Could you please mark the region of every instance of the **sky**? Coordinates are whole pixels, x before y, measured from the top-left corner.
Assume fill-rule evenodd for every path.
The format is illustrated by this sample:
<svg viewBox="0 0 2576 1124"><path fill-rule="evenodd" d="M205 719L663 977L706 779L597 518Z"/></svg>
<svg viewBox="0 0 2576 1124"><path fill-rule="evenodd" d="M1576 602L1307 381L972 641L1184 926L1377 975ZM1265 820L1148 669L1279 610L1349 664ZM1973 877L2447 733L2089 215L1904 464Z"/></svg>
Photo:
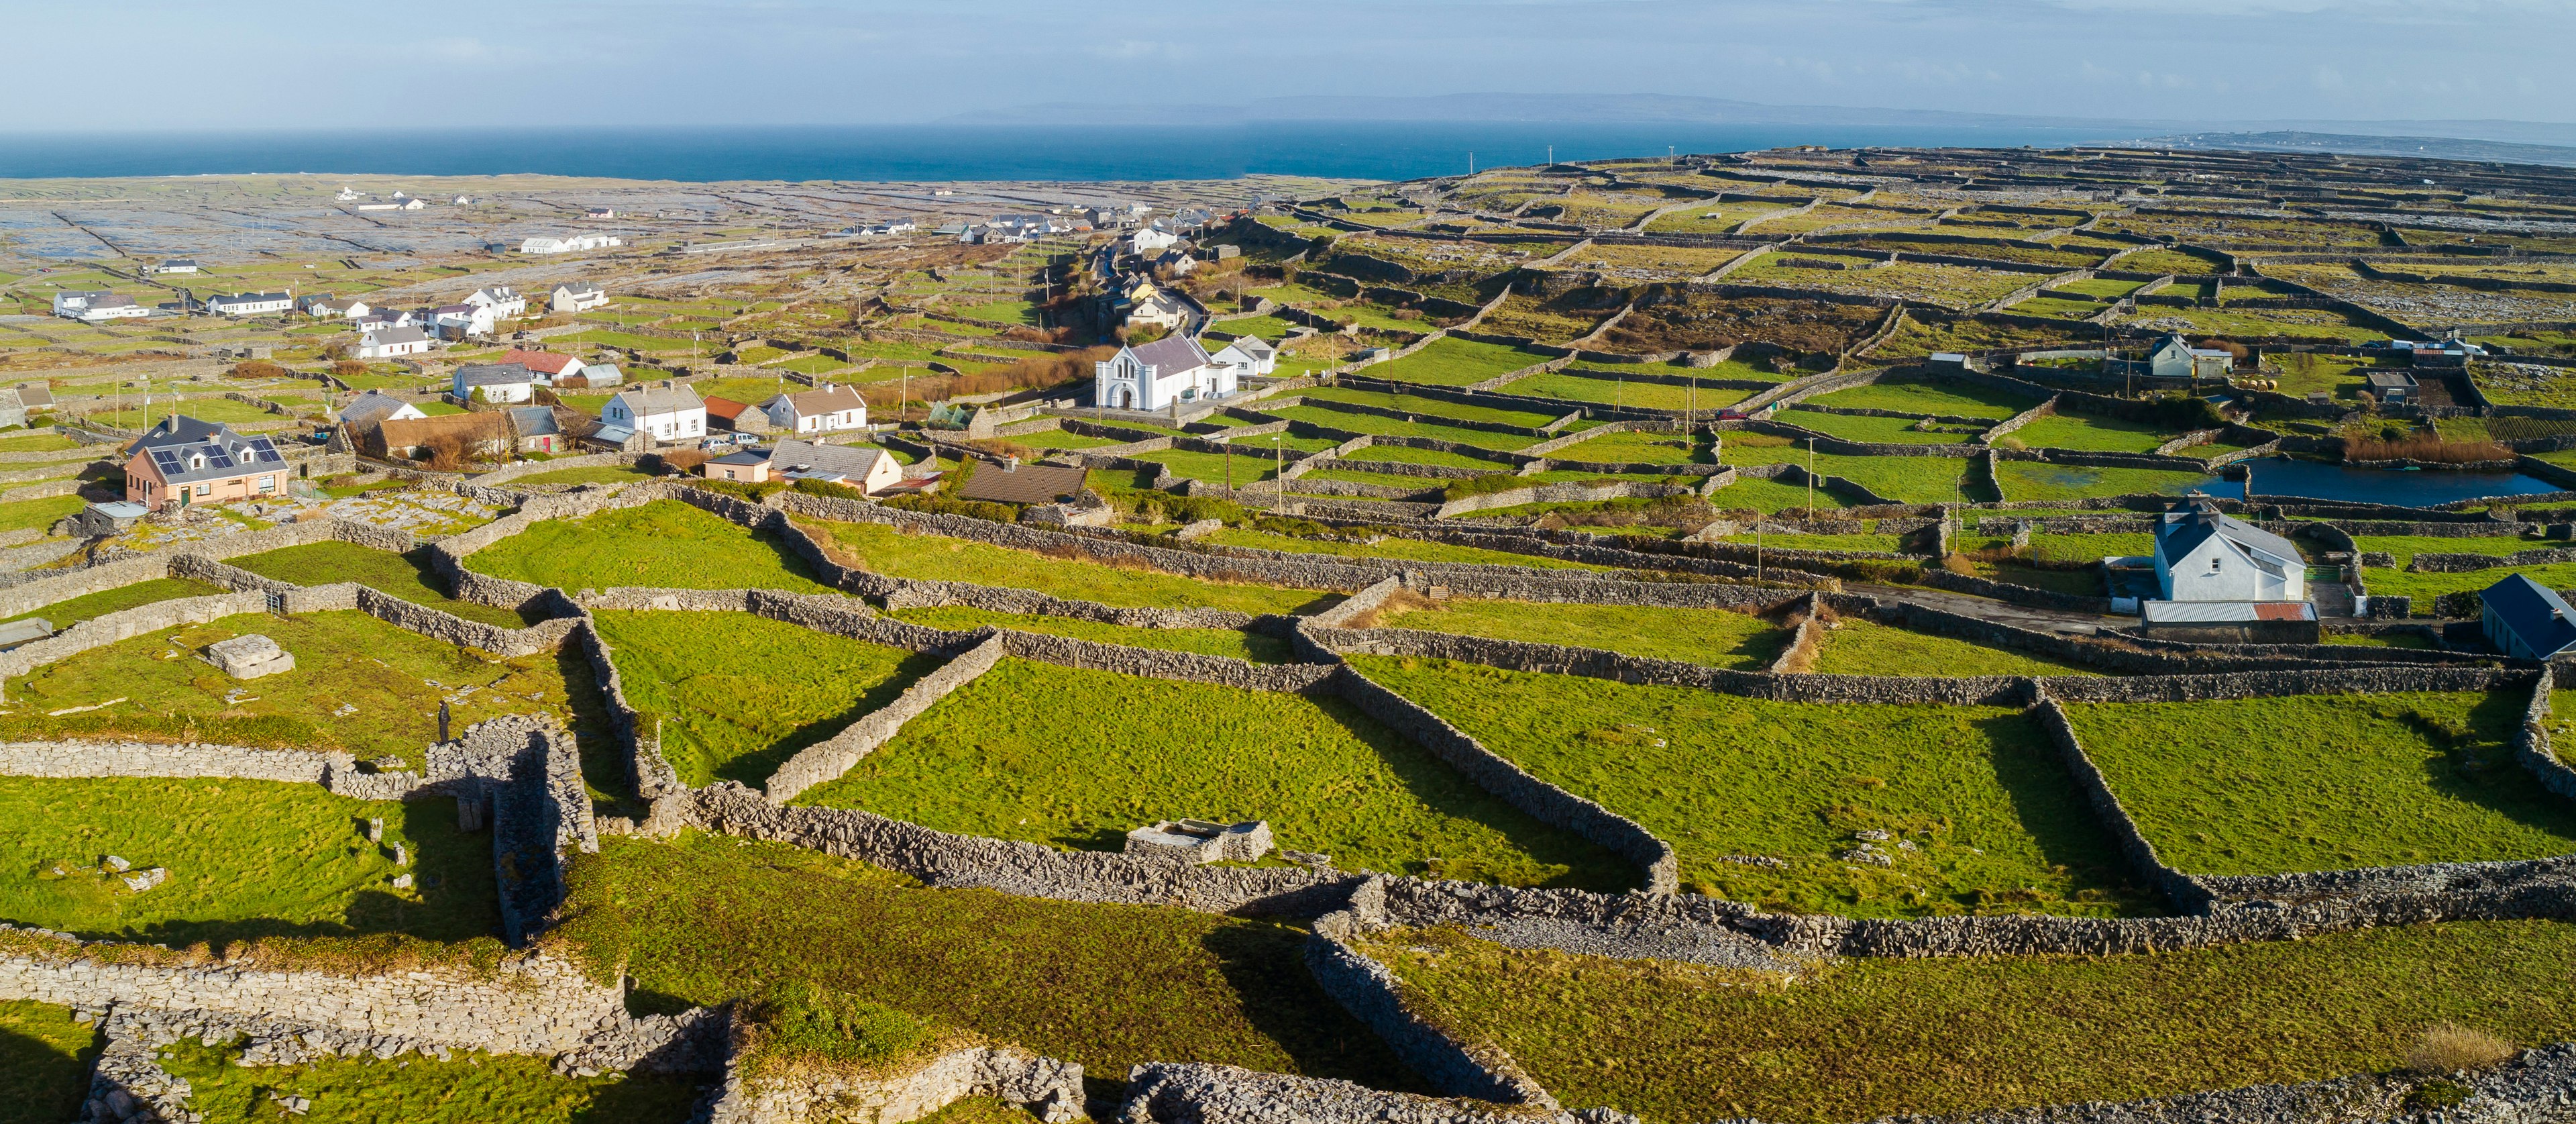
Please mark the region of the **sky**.
<svg viewBox="0 0 2576 1124"><path fill-rule="evenodd" d="M1110 0L668 0L610 4L561 0L453 0L391 9L286 0L132 0L106 5L0 0L0 25L11 29L10 80L0 84L0 131L895 123L1044 103L1232 103L1294 95L1415 96L1477 92L1690 95L1762 102L2189 121L2490 118L2576 122L2576 71L2563 57L2576 38L2576 3L2569 0L1446 0Z"/></svg>

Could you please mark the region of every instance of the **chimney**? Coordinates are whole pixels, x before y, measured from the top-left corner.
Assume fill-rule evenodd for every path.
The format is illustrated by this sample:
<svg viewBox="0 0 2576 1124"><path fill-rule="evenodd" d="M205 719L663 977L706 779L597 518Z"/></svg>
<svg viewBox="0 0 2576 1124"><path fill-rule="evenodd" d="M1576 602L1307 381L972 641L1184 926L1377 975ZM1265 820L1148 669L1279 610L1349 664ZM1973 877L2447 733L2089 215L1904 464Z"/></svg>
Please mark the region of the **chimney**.
<svg viewBox="0 0 2576 1124"><path fill-rule="evenodd" d="M1011 456L1006 459L1004 470L1007 472L1015 472L1020 460L1017 456Z"/></svg>

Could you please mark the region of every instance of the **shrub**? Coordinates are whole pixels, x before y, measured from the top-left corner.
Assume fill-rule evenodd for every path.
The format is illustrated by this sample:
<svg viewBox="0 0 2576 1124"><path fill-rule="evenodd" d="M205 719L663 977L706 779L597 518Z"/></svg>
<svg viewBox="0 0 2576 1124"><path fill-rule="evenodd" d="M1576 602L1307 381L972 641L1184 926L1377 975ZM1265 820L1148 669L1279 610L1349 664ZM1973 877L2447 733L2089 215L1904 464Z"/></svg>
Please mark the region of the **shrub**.
<svg viewBox="0 0 2576 1124"><path fill-rule="evenodd" d="M862 501L866 499L865 493L860 489L836 483L813 479L800 479L791 484L791 489L802 494L828 498Z"/></svg>
<svg viewBox="0 0 2576 1124"><path fill-rule="evenodd" d="M2506 1061L2517 1052L2511 1044L2489 1033L2448 1022L2439 1022L2426 1027L2407 1051L2403 1064L2408 1071L2423 1075L2435 1075L2488 1068Z"/></svg>
<svg viewBox="0 0 2576 1124"><path fill-rule="evenodd" d="M754 1068L792 1062L850 1063L883 1061L910 1053L931 1037L929 1023L913 1015L799 981L776 984L753 1001L746 1012L755 1037Z"/></svg>
<svg viewBox="0 0 2576 1124"><path fill-rule="evenodd" d="M1021 508L998 502L964 500L937 494L900 496L883 501L884 506L921 513L955 515L998 523L1016 523Z"/></svg>
<svg viewBox="0 0 2576 1124"><path fill-rule="evenodd" d="M247 379L270 379L291 377L293 373L289 369L275 363L261 360L251 360L236 364L227 371L228 377Z"/></svg>
<svg viewBox="0 0 2576 1124"><path fill-rule="evenodd" d="M2450 441L2431 431L2411 432L2400 430L2393 438L2384 430L2379 438L2347 439L2344 443L2344 458L2348 461L2395 460L2401 459L2452 464L2512 460L2516 456L2509 447L2489 441Z"/></svg>
<svg viewBox="0 0 2576 1124"><path fill-rule="evenodd" d="M2473 590L2463 590L2440 594L2434 599L2433 606L2434 616L2462 620L2483 617L2483 600L2480 592Z"/></svg>
<svg viewBox="0 0 2576 1124"><path fill-rule="evenodd" d="M668 452L652 454L648 459L654 471L664 474L688 475L694 473L713 457L704 450L673 450Z"/></svg>
<svg viewBox="0 0 2576 1124"><path fill-rule="evenodd" d="M789 482L781 480L764 481L756 483L743 481L716 479L696 479L689 481L690 486L740 497L757 503L776 493L787 489Z"/></svg>
<svg viewBox="0 0 2576 1124"><path fill-rule="evenodd" d="M339 359L332 364L332 373L342 378L354 377L364 375L367 371L367 364L359 361L347 359Z"/></svg>

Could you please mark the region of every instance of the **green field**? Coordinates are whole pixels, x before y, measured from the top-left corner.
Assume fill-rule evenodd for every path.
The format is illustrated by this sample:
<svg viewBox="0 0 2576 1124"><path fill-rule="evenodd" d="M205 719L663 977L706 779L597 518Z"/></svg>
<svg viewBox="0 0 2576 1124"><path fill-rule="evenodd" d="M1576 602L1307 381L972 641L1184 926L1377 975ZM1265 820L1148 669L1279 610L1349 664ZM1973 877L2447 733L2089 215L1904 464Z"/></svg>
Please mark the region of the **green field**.
<svg viewBox="0 0 2576 1124"><path fill-rule="evenodd" d="M1971 913L2124 914L2149 909L2149 900L2127 887L2111 843L2083 805L2053 747L2031 718L1998 707L1782 704L1681 688L1509 671L1443 661L1353 656L1354 667L1435 712L1532 773L1634 819L1677 848L1685 888L1784 911L1886 917ZM1892 865L1846 860L1865 830L1893 836L1873 845ZM1786 866L1752 865L1729 858L1768 858Z"/></svg>
<svg viewBox="0 0 2576 1124"><path fill-rule="evenodd" d="M2516 535L2497 535L2472 537L2357 535L2353 537L2357 551L2364 552L2385 552L2394 555L2397 568L2404 569L2418 553L2510 555L2527 550L2549 549L2554 545L2552 540L2527 538ZM2373 585L2381 571L2373 569ZM2491 572L2491 576L2502 577L2501 572Z"/></svg>
<svg viewBox="0 0 2576 1124"><path fill-rule="evenodd" d="M284 616L249 614L138 636L46 665L6 685L19 712L0 718L0 738L119 737L156 741L201 740L228 744L345 750L361 757L390 756L417 765L420 751L437 737L436 715L444 699L452 709L455 729L501 714L561 709L567 687L553 652L503 660L397 628L354 610ZM249 633L268 635L297 660L295 669L246 682L232 679L196 655L210 643ZM89 707L57 716L49 711Z"/></svg>
<svg viewBox="0 0 2576 1124"><path fill-rule="evenodd" d="M0 777L0 893L0 920L73 932L91 939L149 940L177 944L282 934L317 935L392 932L448 942L486 936L497 920L490 836L456 831L453 799L371 802L339 797L314 784L238 780ZM113 854L137 871L163 867L167 881L138 892L105 862ZM363 829L371 817L385 821L383 845L369 845ZM396 866L388 848L399 843L409 851L410 866ZM390 880L403 872L415 875L414 889L395 889Z"/></svg>
<svg viewBox="0 0 2576 1124"><path fill-rule="evenodd" d="M1791 983L1660 961L1618 961L1542 951L1512 951L1442 933L1394 933L1368 948L1424 1001L1434 1022L1500 1045L1569 1108L1612 1105L1658 1124L1737 1118L1828 1124L1900 1114L1946 1115L2077 1102L2111 1102L2257 1084L2305 1082L2394 1069L2419 1031L2449 1020L2527 1047L2576 1037L2576 1009L2565 1002L2565 981L2576 968L2576 926L2551 920L2401 926L2134 956L1997 958L1857 958L1816 966Z"/></svg>
<svg viewBox="0 0 2576 1124"><path fill-rule="evenodd" d="M76 496L51 497L0 503L0 531L31 530L48 533L55 523L84 509L89 501Z"/></svg>
<svg viewBox="0 0 2576 1124"><path fill-rule="evenodd" d="M1553 422L1564 413L1544 413L1503 406L1486 406L1458 403L1426 396L1331 387L1320 387L1301 392L1302 397L1311 402L1343 402L1404 411L1433 418L1483 422L1538 428Z"/></svg>
<svg viewBox="0 0 2576 1124"><path fill-rule="evenodd" d="M1854 506L1855 501L1826 489L1750 477L1739 477L1736 481L1710 494L1707 500L1717 508L1727 510L1756 510L1766 514L1805 509L1811 506L1819 510L1831 510Z"/></svg>
<svg viewBox="0 0 2576 1124"><path fill-rule="evenodd" d="M1623 431L1603 434L1566 446L1546 455L1551 460L1614 464L1711 464L1710 447L1703 434Z"/></svg>
<svg viewBox="0 0 2576 1124"><path fill-rule="evenodd" d="M2376 567L2364 569L2364 582L2372 596L2407 596L2414 599L2413 616L2434 616L2433 599L2444 593L2484 590L2511 573L2518 573L2551 589L2576 588L2576 563L2549 564L2448 573L2413 572Z"/></svg>
<svg viewBox="0 0 2576 1124"><path fill-rule="evenodd" d="M1268 820L1281 848L1327 853L1340 867L1520 885L1569 885L1610 891L1634 885L1637 871L1591 844L1540 824L1469 783L1425 751L1336 700L1135 677L1008 659L923 714L839 780L808 790L797 803L862 809L941 830L1090 850L1118 850L1127 830L1165 819ZM1077 723L1063 720L1068 713L1097 716Z"/></svg>
<svg viewBox="0 0 2576 1124"><path fill-rule="evenodd" d="M2514 691L2487 694L2408 693L2364 696L2310 696L2171 704L2080 704L2067 707L2086 750L2167 864L2190 873L2220 875L2266 874L2454 861L2528 859L2576 853L2576 807L2544 790L2514 759L2506 741L2523 708Z"/></svg>
<svg viewBox="0 0 2576 1124"><path fill-rule="evenodd" d="M1965 426L1951 425L1929 431L1916 428L1918 423L1913 419L1860 415L1844 415L1792 410L1783 412L1779 418L1786 423L1849 441L1892 444L1964 444L1979 434Z"/></svg>
<svg viewBox="0 0 2576 1124"><path fill-rule="evenodd" d="M1268 635L1237 629L1130 627L1064 617L999 612L960 606L897 609L884 615L910 623L951 631L966 631L989 626L1134 647L1190 652L1260 663L1294 662L1288 642Z"/></svg>
<svg viewBox="0 0 2576 1124"><path fill-rule="evenodd" d="M2005 499L2013 501L2050 501L2138 494L2178 495L2211 481L2210 474L2184 471L2062 465L2035 461L1999 460L1994 468Z"/></svg>
<svg viewBox="0 0 2576 1124"><path fill-rule="evenodd" d="M1230 479L1235 487L1271 479L1276 475L1273 457L1249 454L1238 456L1182 450L1164 450L1130 454L1130 459L1165 464L1175 475L1223 485Z"/></svg>
<svg viewBox="0 0 2576 1124"><path fill-rule="evenodd" d="M1789 633L1750 613L1708 609L1675 609L1634 606L1538 603L1454 599L1430 603L1423 608L1381 614L1380 625L1526 642L1597 648L1643 657L1676 660L1745 671L1764 671L1786 646Z"/></svg>
<svg viewBox="0 0 2576 1124"><path fill-rule="evenodd" d="M1542 437L1473 430L1422 421L1411 421L1334 410L1320 406L1273 407L1262 412L1281 418L1305 422L1331 430L1381 436L1425 437L1493 450L1514 450L1542 441ZM1255 438L1247 444L1267 445L1266 438Z"/></svg>
<svg viewBox="0 0 2576 1124"><path fill-rule="evenodd" d="M698 1080L689 1076L609 1074L584 1078L555 1073L547 1059L532 1056L463 1054L446 1061L414 1056L401 1061L329 1057L294 1066L242 1066L239 1042L207 1047L200 1039L184 1039L164 1049L162 1068L189 1083L189 1106L207 1124L267 1124L281 1119L326 1122L404 1121L408 1124L477 1124L504 1120L519 1124L569 1124L613 1120L625 1124L677 1124L688 1119L698 1095ZM273 1096L296 1095L312 1102L308 1113L283 1116Z"/></svg>
<svg viewBox="0 0 2576 1124"><path fill-rule="evenodd" d="M509 483L528 485L557 484L610 484L629 483L654 477L654 473L639 466L611 465L593 465L559 469L517 477Z"/></svg>
<svg viewBox="0 0 2576 1124"><path fill-rule="evenodd" d="M646 718L638 721L660 732L662 753L684 782L698 787L723 779L758 786L798 751L833 736L861 716L890 704L911 683L943 662L937 658L823 633L743 613L602 611L593 614L602 636L610 645L628 702Z"/></svg>
<svg viewBox="0 0 2576 1124"><path fill-rule="evenodd" d="M16 620L39 616L58 631L88 619L165 600L219 594L228 591L222 587L191 579L175 578L157 578L60 601L10 619Z"/></svg>
<svg viewBox="0 0 2576 1124"><path fill-rule="evenodd" d="M2102 674L2089 668L2026 653L1980 645L1958 639L1845 618L1824 635L1811 671L1817 674L1856 674L1930 677L2088 675Z"/></svg>
<svg viewBox="0 0 2576 1124"><path fill-rule="evenodd" d="M1609 567L1560 560L1543 556L1454 545L1392 535L1373 545L1326 539L1303 538L1242 528L1229 528L1205 536L1195 541L1228 546L1351 557L1518 566L1547 569L1605 570ZM1439 482L1423 478L1384 477L1389 481L1401 479L1417 481L1429 487Z"/></svg>
<svg viewBox="0 0 2576 1124"><path fill-rule="evenodd" d="M600 979L613 980L622 965L648 1009L666 1011L753 995L794 981L857 996L1078 1064L1114 1080L1136 1062L1190 1060L1359 1081L1379 1088L1419 1088L1385 1047L1320 991L1303 963L1304 932L1288 925L1177 909L1072 903L971 889L926 890L904 877L797 847L691 834L669 841L608 837L597 855L574 855L564 922L545 936L547 947L579 958Z"/></svg>
<svg viewBox="0 0 2576 1124"><path fill-rule="evenodd" d="M1755 393L1749 390L1702 385L1697 387L1666 385L1660 382L1630 381L1598 372L1584 373L1561 371L1536 375L1507 384L1502 390L1506 393L1565 400L1570 403L1586 403L1677 411L1710 411L1735 404Z"/></svg>
<svg viewBox="0 0 2576 1124"><path fill-rule="evenodd" d="M231 559L231 564L269 578L307 586L354 581L406 600L436 608L466 619L515 629L526 623L517 611L457 600L448 593L445 581L429 570L427 548L399 555L338 540L332 540Z"/></svg>
<svg viewBox="0 0 2576 1124"><path fill-rule="evenodd" d="M2003 439L2016 440L2026 447L2094 451L2147 453L2181 434L2159 427L2104 417L2059 414L2039 416Z"/></svg>
<svg viewBox="0 0 2576 1124"><path fill-rule="evenodd" d="M0 1124L53 1124L78 1117L88 1093L90 1066L100 1050L97 1023L74 1023L70 1008L19 1000L0 1001L0 1095Z"/></svg>
<svg viewBox="0 0 2576 1124"><path fill-rule="evenodd" d="M1736 465L1790 463L1804 467L1811 464L1816 474L1846 478L1879 495L1903 503L1945 503L1959 500L1970 460L1960 457L1910 456L1849 456L1809 452L1802 447L1749 445L1730 440L1721 447L1721 462ZM1719 498L1742 484L1724 490L1711 500L1723 506L1735 506L1734 501Z"/></svg>
<svg viewBox="0 0 2576 1124"><path fill-rule="evenodd" d="M929 534L910 534L882 524L807 521L800 525L846 554L843 563L895 577L1027 588L1060 597L1127 607L1218 608L1258 614L1318 611L1340 600L1336 594L1247 583L1215 582L1085 560L1070 560Z"/></svg>
<svg viewBox="0 0 2576 1124"><path fill-rule="evenodd" d="M598 589L622 586L676 588L772 588L804 593L828 593L804 562L764 534L757 534L716 515L676 500L663 499L630 508L604 511L580 520L544 520L469 556L465 564L476 572L570 590Z"/></svg>
<svg viewBox="0 0 2576 1124"><path fill-rule="evenodd" d="M1555 355L1503 345L1483 343L1459 338L1444 337L1405 357L1363 368L1363 373L1369 377L1433 385L1462 386L1484 381L1501 374L1547 361ZM1427 326L1416 324L1414 331Z"/></svg>
<svg viewBox="0 0 2576 1124"><path fill-rule="evenodd" d="M1881 409L1920 415L1945 415L2003 420L2038 404L2037 400L1968 384L1940 384L1889 380L1821 395L1805 400L1818 406Z"/></svg>

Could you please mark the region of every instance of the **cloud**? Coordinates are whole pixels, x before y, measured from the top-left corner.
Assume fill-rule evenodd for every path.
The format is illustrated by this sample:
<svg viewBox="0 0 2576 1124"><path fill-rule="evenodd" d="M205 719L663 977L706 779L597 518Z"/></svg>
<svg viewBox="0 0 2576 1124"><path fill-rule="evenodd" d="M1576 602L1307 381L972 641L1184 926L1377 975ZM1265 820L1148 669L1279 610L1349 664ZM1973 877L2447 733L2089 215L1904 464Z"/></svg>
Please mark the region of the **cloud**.
<svg viewBox="0 0 2576 1124"><path fill-rule="evenodd" d="M444 37L425 41L419 45L423 53L433 60L460 65L489 65L500 62L499 53L491 46L478 39L467 37Z"/></svg>

